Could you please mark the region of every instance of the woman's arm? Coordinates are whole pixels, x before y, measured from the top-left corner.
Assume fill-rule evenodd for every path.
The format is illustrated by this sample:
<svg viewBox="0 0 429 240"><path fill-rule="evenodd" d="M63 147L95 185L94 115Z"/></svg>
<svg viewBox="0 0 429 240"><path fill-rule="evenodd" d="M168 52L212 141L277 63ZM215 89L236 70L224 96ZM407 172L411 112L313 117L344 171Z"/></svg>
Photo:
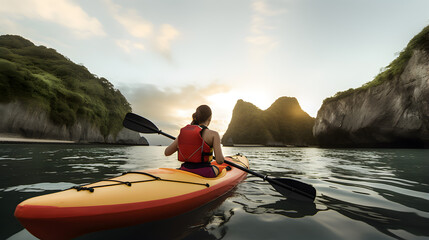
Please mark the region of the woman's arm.
<svg viewBox="0 0 429 240"><path fill-rule="evenodd" d="M213 138L213 144L214 152L216 160L217 163L220 164L224 163L224 157L222 151L220 142L220 138L219 133L218 133L214 131Z"/></svg>
<svg viewBox="0 0 429 240"><path fill-rule="evenodd" d="M176 152L178 149L178 138L176 138L165 150L164 154L166 155L164 156L169 156Z"/></svg>

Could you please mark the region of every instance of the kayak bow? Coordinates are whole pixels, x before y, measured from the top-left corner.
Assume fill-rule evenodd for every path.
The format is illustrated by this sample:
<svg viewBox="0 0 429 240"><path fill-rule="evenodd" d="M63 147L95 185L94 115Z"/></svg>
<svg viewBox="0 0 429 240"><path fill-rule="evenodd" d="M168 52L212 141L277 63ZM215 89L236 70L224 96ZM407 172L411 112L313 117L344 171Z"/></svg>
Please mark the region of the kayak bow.
<svg viewBox="0 0 429 240"><path fill-rule="evenodd" d="M190 211L207 203L221 196L233 188L246 177L246 173L225 163L220 165L221 173L215 178L205 178L198 175L177 169L163 168L126 173L118 177L83 186L79 186L63 191L32 198L24 201L18 205L15 211L15 216L27 230L35 236L42 239L70 239L87 233L101 230L127 226L168 218ZM247 158L239 155L227 158L232 162L248 168L249 164Z"/></svg>

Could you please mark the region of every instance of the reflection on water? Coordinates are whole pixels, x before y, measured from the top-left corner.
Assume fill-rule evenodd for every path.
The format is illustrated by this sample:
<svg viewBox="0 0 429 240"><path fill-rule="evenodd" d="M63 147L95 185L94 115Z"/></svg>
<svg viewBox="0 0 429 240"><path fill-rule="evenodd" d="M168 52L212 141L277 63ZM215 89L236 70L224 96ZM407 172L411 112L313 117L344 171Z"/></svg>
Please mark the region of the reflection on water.
<svg viewBox="0 0 429 240"><path fill-rule="evenodd" d="M39 183L27 185L22 185L9 187L5 189L4 188L4 192L14 191L21 192L43 192L49 190L49 191L54 190L58 191L70 188L75 185L72 183L59 182L55 183Z"/></svg>
<svg viewBox="0 0 429 240"><path fill-rule="evenodd" d="M253 185L244 191L254 193L246 196L244 201L237 201L247 213L263 215L270 214L278 214L291 218L300 218L309 216L319 224L324 225L326 221L325 215L331 215L332 210L342 215L343 219L358 221L370 227L365 229L366 233L359 230L360 234L352 233L359 239L367 239L366 236L373 235L377 238L413 239L420 237L429 237L429 204L429 179L426 172L429 168L429 150L392 149L366 150L341 149L337 150L329 149L265 149L252 149L252 168L277 177L291 177L313 185L318 190L318 195L314 204L296 203L283 199L272 201L277 197L275 192L270 192L265 188L270 188L269 183L262 187L258 178L248 177L247 183ZM272 196L270 200L258 196L261 192ZM371 233L371 227L376 229L379 233Z"/></svg>
<svg viewBox="0 0 429 240"><path fill-rule="evenodd" d="M168 219L142 224L134 226L91 233L76 239L82 240L105 239L181 239L187 238L200 239L220 239L224 237L227 231L227 229L225 225L233 215L234 211L231 209L226 209L219 206L228 198L233 196L234 192L229 192L221 197L199 208L187 213Z"/></svg>
<svg viewBox="0 0 429 240"><path fill-rule="evenodd" d="M318 200L327 206L329 210L334 210L347 217L355 220L364 222L374 227L379 231L389 236L399 239L404 239L393 232L392 230L403 230L417 236L429 236L429 218L420 216L414 212L402 212L380 207L372 207L343 201L326 196L322 196Z"/></svg>
<svg viewBox="0 0 429 240"><path fill-rule="evenodd" d="M297 201L291 199L289 200L278 200L277 202L270 204L260 205L259 208L261 208L266 209L266 213L279 214L280 214L287 217L294 218L302 218L307 216L311 216L315 215L318 211L315 204L307 202Z"/></svg>
<svg viewBox="0 0 429 240"><path fill-rule="evenodd" d="M273 203L257 205L255 208L247 204L240 202L234 202L243 206L243 208L247 213L254 214L279 214L291 218L302 218L308 216L312 216L316 214L319 210L316 208L316 204L308 202L300 201L292 199L282 199ZM251 201L250 199L247 200Z"/></svg>
<svg viewBox="0 0 429 240"><path fill-rule="evenodd" d="M191 212L165 220L143 224L137 226L111 230L90 234L80 239L139 239L143 237L151 239L282 239L286 237L294 239L410 239L429 238L429 174L429 150L385 149L329 149L307 148L237 148L229 147L224 149L226 156L241 152L249 158L252 170L275 177L287 177L311 184L317 189L317 196L314 203L299 202L284 198L267 183L257 177L251 175L232 192L215 201ZM14 209L18 203L28 198L57 191L71 186L89 183L119 175L123 172L141 169L164 167L175 167L179 165L174 156L163 157L163 147L142 147L78 145L0 145L0 220L2 225L0 239L28 239L29 235L13 217Z"/></svg>

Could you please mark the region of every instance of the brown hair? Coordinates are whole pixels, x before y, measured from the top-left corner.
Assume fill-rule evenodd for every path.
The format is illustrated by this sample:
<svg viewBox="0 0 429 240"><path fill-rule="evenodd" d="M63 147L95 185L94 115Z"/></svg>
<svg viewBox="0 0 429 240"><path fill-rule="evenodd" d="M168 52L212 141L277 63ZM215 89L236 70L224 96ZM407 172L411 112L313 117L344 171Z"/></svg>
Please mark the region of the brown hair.
<svg viewBox="0 0 429 240"><path fill-rule="evenodd" d="M209 106L207 105L200 105L196 110L196 111L192 116L193 120L191 124L194 125L198 125L204 122L211 117L212 113L212 112Z"/></svg>

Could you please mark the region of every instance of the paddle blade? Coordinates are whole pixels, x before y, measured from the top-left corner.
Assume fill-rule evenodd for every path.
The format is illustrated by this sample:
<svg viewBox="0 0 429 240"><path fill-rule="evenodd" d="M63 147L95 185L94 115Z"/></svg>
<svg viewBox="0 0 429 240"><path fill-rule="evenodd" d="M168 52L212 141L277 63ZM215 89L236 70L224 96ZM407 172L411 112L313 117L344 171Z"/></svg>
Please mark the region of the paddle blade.
<svg viewBox="0 0 429 240"><path fill-rule="evenodd" d="M133 113L127 113L123 121L123 126L131 130L136 131L142 133L158 133L161 131L152 122L145 118Z"/></svg>
<svg viewBox="0 0 429 240"><path fill-rule="evenodd" d="M308 201L313 202L316 196L316 190L313 186L296 180L284 178L273 178L275 179L270 179L268 180L273 187L280 193L285 197L299 200L304 201Z"/></svg>

